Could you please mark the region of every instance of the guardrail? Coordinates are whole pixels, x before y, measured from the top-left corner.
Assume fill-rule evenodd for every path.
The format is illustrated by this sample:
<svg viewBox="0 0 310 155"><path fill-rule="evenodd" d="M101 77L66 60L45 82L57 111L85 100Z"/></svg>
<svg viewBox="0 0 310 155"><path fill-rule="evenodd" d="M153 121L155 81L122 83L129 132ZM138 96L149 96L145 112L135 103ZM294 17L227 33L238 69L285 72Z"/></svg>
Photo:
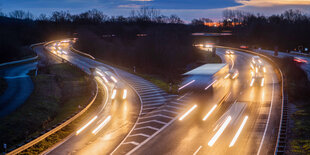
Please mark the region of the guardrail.
<svg viewBox="0 0 310 155"><path fill-rule="evenodd" d="M49 131L31 141L26 143L19 147L15 149L8 153L6 154L10 155L14 155L19 153L25 150L41 141L51 135L60 130L64 127L72 122L77 118L86 112L91 105L92 105L96 98L98 94L98 86L96 82L95 83L96 89L95 94L90 102L84 109L77 113L75 113L73 117L70 117L62 123L51 130L47 130ZM51 41L51 42L44 43L44 46L49 43L53 42L55 41Z"/></svg>
<svg viewBox="0 0 310 155"><path fill-rule="evenodd" d="M284 89L284 80L285 78L281 70L275 62L270 58L265 55L251 51L251 50L242 49L230 47L220 46L215 46L217 47L236 50L239 51L241 51L262 57L268 61L276 67L280 75L281 81L281 94L282 98L281 115L279 127L278 131L277 140L274 153L275 155L280 154L284 154L286 145L286 137L288 117L288 111L287 96Z"/></svg>
<svg viewBox="0 0 310 155"><path fill-rule="evenodd" d="M88 57L94 60L96 59L91 55L80 51L75 49L76 48L71 47L70 48L72 51L80 54Z"/></svg>
<svg viewBox="0 0 310 155"><path fill-rule="evenodd" d="M9 65L14 65L22 63L25 63L35 61L38 59L38 55L36 54L37 55L33 57L20 60L13 61L0 64L0 68L2 67L11 66ZM45 42L41 43L38 43L30 45L30 48L32 48L36 46L43 45Z"/></svg>

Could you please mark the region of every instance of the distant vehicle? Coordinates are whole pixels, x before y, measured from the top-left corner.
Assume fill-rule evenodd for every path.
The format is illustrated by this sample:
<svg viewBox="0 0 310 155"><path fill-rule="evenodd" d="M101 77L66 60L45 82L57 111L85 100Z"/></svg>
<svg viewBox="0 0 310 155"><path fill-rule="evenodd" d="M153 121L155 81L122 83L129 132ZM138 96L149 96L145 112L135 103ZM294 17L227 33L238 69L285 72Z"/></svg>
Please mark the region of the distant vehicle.
<svg viewBox="0 0 310 155"><path fill-rule="evenodd" d="M212 44L205 44L204 47L206 51L212 52L214 47L213 46Z"/></svg>
<svg viewBox="0 0 310 155"><path fill-rule="evenodd" d="M241 45L240 48L243 49L248 49L249 47L245 45Z"/></svg>
<svg viewBox="0 0 310 155"><path fill-rule="evenodd" d="M178 89L181 94L188 92L197 93L204 93L207 91L211 91L212 93L213 85L214 84L224 78L228 73L229 69L228 65L224 63L219 63L221 64L206 64L196 68L183 74L184 76L183 81Z"/></svg>
<svg viewBox="0 0 310 155"><path fill-rule="evenodd" d="M294 61L300 63L308 63L308 61L300 57L294 57Z"/></svg>
<svg viewBox="0 0 310 155"><path fill-rule="evenodd" d="M254 85L259 84L260 86L264 86L265 79L264 78L264 74L266 73L266 69L263 62L259 56L253 56L250 64L251 70L251 77L252 77L250 85L252 87Z"/></svg>
<svg viewBox="0 0 310 155"><path fill-rule="evenodd" d="M234 54L234 51L232 50L226 50L225 53L226 55L230 55Z"/></svg>

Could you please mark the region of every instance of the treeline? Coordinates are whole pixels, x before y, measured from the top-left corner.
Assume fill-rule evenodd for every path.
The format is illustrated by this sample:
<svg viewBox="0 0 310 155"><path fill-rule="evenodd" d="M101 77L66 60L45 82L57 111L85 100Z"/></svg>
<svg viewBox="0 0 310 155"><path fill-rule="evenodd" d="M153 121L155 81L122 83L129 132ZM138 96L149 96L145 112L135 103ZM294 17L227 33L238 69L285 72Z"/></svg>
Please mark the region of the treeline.
<svg viewBox="0 0 310 155"><path fill-rule="evenodd" d="M309 50L310 44L310 16L298 10L288 10L281 14L268 16L265 16L261 14L254 14L237 10L224 10L223 15L224 20L222 22L223 25L217 28L209 29L202 25L206 21L211 21L208 19L195 19L192 21L192 25L199 25L195 27L195 31L201 31L202 26L204 30L211 31L220 32L224 30L233 33L233 36L227 37L223 37L217 38L218 43L232 46L236 46L245 45L255 48L259 47L267 49L273 49L277 48L282 51L300 50L304 52L306 46Z"/></svg>
<svg viewBox="0 0 310 155"><path fill-rule="evenodd" d="M77 49L85 51L97 57L116 65L129 67L133 69L135 67L138 72L163 75L164 80L171 81L178 75L183 72L187 65L195 61L200 57L194 52L193 41L190 27L183 22L179 17L175 15L167 16L161 15L159 10L145 7L138 10L132 11L128 17L118 16L109 16L98 10L94 9L78 14L71 14L67 11L58 11L54 12L49 16L42 14L35 18L31 13L19 10L11 12L0 18L1 25L2 29L0 30L11 41L6 41L3 45L11 48L11 51L19 51L12 47L19 47L33 43L61 38L72 37L80 38L75 45ZM7 61L9 56L14 57L14 52L7 53L0 50L5 57L1 57L2 61Z"/></svg>

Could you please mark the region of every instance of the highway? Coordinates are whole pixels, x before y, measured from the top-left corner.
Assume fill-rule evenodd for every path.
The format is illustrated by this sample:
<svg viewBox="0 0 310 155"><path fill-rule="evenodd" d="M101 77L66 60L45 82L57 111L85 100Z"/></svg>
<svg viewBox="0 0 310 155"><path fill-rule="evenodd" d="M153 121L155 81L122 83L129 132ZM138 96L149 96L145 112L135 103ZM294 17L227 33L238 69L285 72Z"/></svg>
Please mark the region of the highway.
<svg viewBox="0 0 310 155"><path fill-rule="evenodd" d="M8 86L5 91L0 97L0 117L7 115L12 112L17 108L24 103L31 94L33 90L34 87L32 81L30 77L27 73L32 70L36 69L37 65L37 62L31 62L33 63L28 63L16 66L14 66L6 68L0 70L0 76L4 78L6 81Z"/></svg>
<svg viewBox="0 0 310 155"><path fill-rule="evenodd" d="M89 74L91 73L90 68L97 68L100 73L94 74L99 86L104 90L99 92L104 94L104 97L101 102L100 108L94 113L89 115L89 118L85 122L81 124L81 128L77 129L76 133L72 133L70 136L46 151L44 154L68 154L72 153L77 154L87 154L91 153L98 154L107 154L111 152L123 141L125 137L129 137L128 134L136 124L138 116L143 113L143 105L147 105L147 100L152 100L152 103L161 104L167 100L167 94L148 81L134 75L107 65L89 58L80 55L71 51L69 47L61 49L67 53L60 54L49 51L45 51L42 47L38 47L35 49L39 55L49 61L48 59L64 59L60 61L67 61L83 70ZM127 91L127 99L122 99L125 88ZM114 90L117 90L115 99L112 100Z"/></svg>
<svg viewBox="0 0 310 155"><path fill-rule="evenodd" d="M257 154L273 154L277 136L282 102L281 98L280 83L272 65L264 61L266 70L264 86L250 86L251 81L250 70L250 62L253 55L237 51L232 55L225 55L225 49L217 48L217 54L232 68L239 70L239 79L225 79L214 83L214 93L203 99L187 93L183 95L169 95L151 83L137 76L75 53L68 48L63 48L66 54L48 51L44 51L42 47L38 47L43 55L50 54L69 62L79 67L89 74L91 73L90 68L97 68L101 73L94 75L99 85L105 91L99 92L104 94L101 106L95 113L89 115L88 119L81 124L81 128L60 143L47 150L44 154L139 154ZM129 91L125 100L120 99L120 92L125 89ZM118 93L118 99L111 99L115 88ZM116 82L106 75L115 76Z"/></svg>
<svg viewBox="0 0 310 155"><path fill-rule="evenodd" d="M268 62L264 62L267 70L265 77L265 83L264 87L256 86L250 87L251 80L250 75L250 63L252 55L245 53L235 51L235 55L229 56L225 55L225 49L217 49L217 54L219 54L223 60L230 64L230 66L238 69L240 74L238 79L234 80L228 79L222 83L226 86L221 90L215 91L213 96L206 100L200 101L188 101L186 110L179 110L179 118L195 104L198 106L182 120L177 119L169 126L165 128L162 132L134 151L130 154L223 154L273 154L277 136L277 131L280 119L281 103L281 91L278 78L272 66ZM228 91L229 96L222 102L217 99ZM207 116L206 121L202 120Z"/></svg>
<svg viewBox="0 0 310 155"><path fill-rule="evenodd" d="M278 52L278 56L275 56L280 58L289 57L297 57L302 59L306 61L306 62L300 64L301 68L305 71L309 80L310 80L310 58L308 54L308 56L299 54L293 53ZM274 56L274 51L268 50L255 50L256 52L267 55L272 56Z"/></svg>

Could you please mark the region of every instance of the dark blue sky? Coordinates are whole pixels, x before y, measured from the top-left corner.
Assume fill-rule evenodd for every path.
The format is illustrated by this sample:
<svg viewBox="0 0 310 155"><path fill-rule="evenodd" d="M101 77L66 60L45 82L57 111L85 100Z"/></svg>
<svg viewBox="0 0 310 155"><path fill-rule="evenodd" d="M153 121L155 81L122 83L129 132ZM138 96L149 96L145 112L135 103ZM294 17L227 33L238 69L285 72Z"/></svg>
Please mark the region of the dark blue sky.
<svg viewBox="0 0 310 155"><path fill-rule="evenodd" d="M48 15L53 11L66 10L70 11L72 13L80 13L80 12L95 8L100 10L109 15L122 15L127 16L132 9L136 9L142 6L147 6L156 8L161 10L161 13L166 15L175 14L188 21L194 18L207 17L214 19L220 19L223 10L229 8L242 10L250 12L259 12L267 15L282 12L287 9L293 8L297 8L309 14L310 0L146 0L144 3L143 0L0 0L0 9L6 13L15 10L20 9L31 12L35 15L39 15L40 13L44 13ZM285 4L282 4L281 1L285 1Z"/></svg>

